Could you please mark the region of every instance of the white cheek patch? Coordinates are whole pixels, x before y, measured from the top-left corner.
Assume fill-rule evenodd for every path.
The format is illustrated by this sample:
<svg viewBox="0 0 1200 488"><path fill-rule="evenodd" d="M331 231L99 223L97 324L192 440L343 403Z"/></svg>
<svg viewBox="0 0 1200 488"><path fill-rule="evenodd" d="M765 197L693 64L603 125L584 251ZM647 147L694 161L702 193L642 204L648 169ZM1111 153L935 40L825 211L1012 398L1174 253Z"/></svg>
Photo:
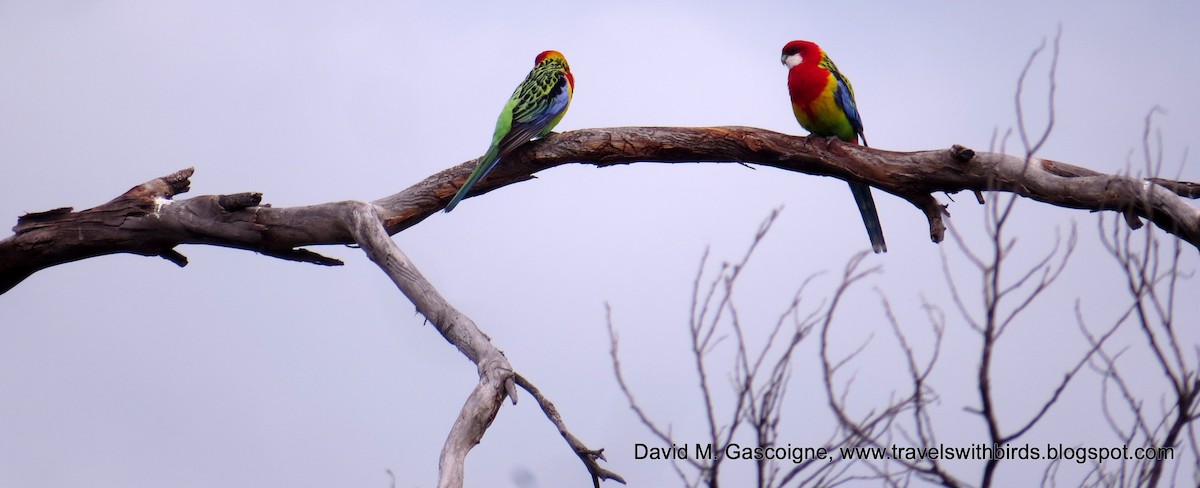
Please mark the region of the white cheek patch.
<svg viewBox="0 0 1200 488"><path fill-rule="evenodd" d="M784 56L783 60L784 64L791 68L796 66L802 63L803 59L801 55L797 53L797 54L788 55Z"/></svg>

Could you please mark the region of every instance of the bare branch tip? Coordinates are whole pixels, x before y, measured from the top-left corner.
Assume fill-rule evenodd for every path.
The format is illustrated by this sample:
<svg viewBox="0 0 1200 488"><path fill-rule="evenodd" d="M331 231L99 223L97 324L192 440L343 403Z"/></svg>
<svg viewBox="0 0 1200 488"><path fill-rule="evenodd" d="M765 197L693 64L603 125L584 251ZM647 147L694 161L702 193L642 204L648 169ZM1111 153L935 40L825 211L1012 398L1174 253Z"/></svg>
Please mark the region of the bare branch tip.
<svg viewBox="0 0 1200 488"><path fill-rule="evenodd" d="M339 266L344 265L343 261L333 258L327 257L309 250L301 248L292 249L267 251L262 251L262 254L269 256L291 261L302 262L326 266Z"/></svg>
<svg viewBox="0 0 1200 488"><path fill-rule="evenodd" d="M160 178L168 187L170 192L168 196L171 196L187 192L190 188L190 178L195 172L194 167L189 167Z"/></svg>
<svg viewBox="0 0 1200 488"><path fill-rule="evenodd" d="M512 404L515 405L518 403L518 397L516 384L514 380L514 376L516 376L515 371L513 374L508 376L505 380L505 389L506 393L511 400Z"/></svg>
<svg viewBox="0 0 1200 488"><path fill-rule="evenodd" d="M168 249L159 253L159 256L168 261L175 264L180 267L185 267L188 263L188 258L177 251L173 249Z"/></svg>
<svg viewBox="0 0 1200 488"><path fill-rule="evenodd" d="M1123 215L1127 224L1128 224L1131 229L1136 230L1141 228L1144 224L1134 211L1124 211Z"/></svg>
<svg viewBox="0 0 1200 488"><path fill-rule="evenodd" d="M932 194L928 194L909 201L920 208L925 214L929 224L930 237L933 243L939 243L943 241L945 237L946 228L944 217L949 216L948 205L940 203Z"/></svg>

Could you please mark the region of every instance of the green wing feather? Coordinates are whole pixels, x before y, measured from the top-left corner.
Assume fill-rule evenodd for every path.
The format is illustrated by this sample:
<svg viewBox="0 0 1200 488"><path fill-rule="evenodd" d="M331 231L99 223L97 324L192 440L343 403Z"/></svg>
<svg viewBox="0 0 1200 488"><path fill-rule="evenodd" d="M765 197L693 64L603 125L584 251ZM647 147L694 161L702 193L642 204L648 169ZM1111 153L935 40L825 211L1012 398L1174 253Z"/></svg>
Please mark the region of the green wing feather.
<svg viewBox="0 0 1200 488"><path fill-rule="evenodd" d="M534 138L547 135L564 115L571 97L571 88L567 79L565 62L549 60L536 66L514 92L503 108L497 122L492 142L487 152L481 159L464 184L446 206L445 211L449 212L461 201L475 184L494 168L497 163L515 149Z"/></svg>

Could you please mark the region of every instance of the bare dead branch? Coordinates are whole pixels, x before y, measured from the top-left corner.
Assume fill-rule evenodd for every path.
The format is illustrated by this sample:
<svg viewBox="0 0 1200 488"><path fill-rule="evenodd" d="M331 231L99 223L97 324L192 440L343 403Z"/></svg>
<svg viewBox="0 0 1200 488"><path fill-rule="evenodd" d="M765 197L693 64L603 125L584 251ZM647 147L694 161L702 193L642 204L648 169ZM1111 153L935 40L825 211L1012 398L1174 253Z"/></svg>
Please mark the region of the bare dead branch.
<svg viewBox="0 0 1200 488"><path fill-rule="evenodd" d="M1062 35L1062 27L1060 23L1053 44L1053 48L1048 75L1049 92L1047 97L1048 113L1046 126L1036 141L1032 143L1025 127L1025 119L1023 111L1022 95L1025 85L1025 80L1034 62L1038 58L1045 47L1045 40L1031 54L1023 68L1019 77L1015 97L1018 132L1026 154L1031 155L1038 153L1049 137L1054 125L1055 113L1054 107L1057 84L1056 74L1060 50L1060 43Z"/></svg>
<svg viewBox="0 0 1200 488"><path fill-rule="evenodd" d="M369 203L350 201L281 208L262 205L262 195L253 192L175 199L190 188L191 168L143 183L102 205L77 212L68 207L21 216L11 236L0 241L0 294L36 272L51 266L105 254L126 253L161 257L182 267L188 260L175 248L182 244L203 244L250 250L277 258L327 265L342 263L308 250L304 246L359 244L451 342L479 366L481 378L454 426L442 454L443 474L459 472L467 452L482 435L506 395L516 400L511 367L469 320L449 307L387 236L417 224L443 207L473 166L471 161L431 176L401 192ZM899 153L847 144L806 144L804 138L746 127L681 128L632 127L583 130L553 135L515 152L499 170L478 184L476 194L530 179L532 173L562 164L581 162L601 167L638 162L730 162L758 164L801 173L863 181L909 201L926 216L934 242L943 239L945 208L931 194L964 190L998 190L1063 207L1118 212L1132 225L1140 216L1195 247L1200 247L1200 212L1180 197L1195 198L1196 183L1106 174L1047 159L978 152L958 146L945 150ZM1191 418L1197 389L1182 368L1180 347L1169 335L1155 347L1163 368L1174 373L1181 418ZM698 336L698 352L712 347L711 329ZM1191 423L1176 423L1170 427L1172 439ZM731 435L710 422L714 438ZM1152 301L1145 306L1170 311L1169 305ZM1131 262L1138 274L1154 274L1144 266ZM1146 336L1156 342L1156 332Z"/></svg>
<svg viewBox="0 0 1200 488"><path fill-rule="evenodd" d="M934 307L926 303L925 308L930 316L929 324L934 335L934 341L930 357L923 365L918 362L916 353L902 330L899 322L893 312L890 302L882 291L877 290L884 307L885 315L900 348L904 354L912 386L912 395L905 400L910 402L913 421L917 435L916 446L930 446L936 443L933 433L933 424L926 406L936 397L936 393L928 383L928 379L934 368L940 355L945 329L944 321L934 311ZM928 465L912 470L925 478L945 486L957 486L958 482L935 457L927 460Z"/></svg>
<svg viewBox="0 0 1200 488"><path fill-rule="evenodd" d="M532 174L558 165L578 162L602 167L639 162L731 162L764 165L795 172L862 181L909 201L926 216L933 242L944 239L944 207L931 194L967 190L1004 191L1065 208L1127 212L1148 220L1200 249L1200 210L1183 201L1181 195L1192 196L1193 183L1105 174L1052 160L973 151L961 147L917 152L894 152L850 144L806 144L804 138L748 127L679 128L627 127L581 130L553 135L515 151L499 168L478 184L473 196L532 178ZM34 272L58 264L118 252L160 257L180 244L219 245L326 265L339 264L334 260L289 251L306 246L351 244L353 239L338 219L337 202L298 207L273 207L251 204L262 196L252 193L173 199L189 188L191 168L144 183L106 204L78 212L63 209L26 215L18 222L13 235L0 241L0 291L7 291ZM475 164L469 161L433 175L400 192L373 202L390 235L412 226L443 208ZM176 264L183 262L176 253L170 256Z"/></svg>
<svg viewBox="0 0 1200 488"><path fill-rule="evenodd" d="M597 460L606 460L603 453L603 449L595 450L590 449L585 445L567 429L566 425L554 404L534 385L529 380L518 374L514 374L516 383L532 395L547 416L556 427L564 439L585 465L592 478L594 487L599 488L601 481L606 479L613 480L625 485L625 480L619 475L600 466Z"/></svg>
<svg viewBox="0 0 1200 488"><path fill-rule="evenodd" d="M385 231L374 206L364 202L346 202L338 207L346 214L343 220L348 223L348 230L368 257L380 267L404 294L450 343L454 345L478 367L480 380L468 398L454 424L443 447L439 463L439 487L462 487L466 455L479 442L498 412L504 398L509 397L516 403L512 366L484 333L466 316L449 304L407 257Z"/></svg>
<svg viewBox="0 0 1200 488"><path fill-rule="evenodd" d="M1109 354L1101 348L1097 354L1100 363L1099 367L1105 374L1105 396L1102 400L1106 419L1125 442L1149 448L1182 446L1185 435L1196 459L1200 459L1200 452L1196 452L1195 423L1200 416L1200 372L1195 362L1200 359L1185 356L1175 329L1174 319L1175 294L1179 278L1185 274L1180 270L1181 249L1177 242L1168 250L1163 249L1153 232L1144 233L1137 241L1129 230L1114 224L1110 234L1101 218L1100 231L1103 244L1124 273L1131 304L1115 322L1115 327L1132 320L1145 339L1146 348L1161 370L1170 392L1159 416L1146 409L1119 372L1117 360L1120 354ZM1117 476L1125 483L1138 486L1157 486L1163 483L1169 465L1165 459L1141 459L1122 463L1120 472L1109 472L1108 476ZM1110 382L1120 393L1132 426L1125 432L1117 425L1107 399L1107 387ZM1181 463L1176 460L1168 477L1176 476ZM1158 164L1146 163L1149 168L1158 169ZM1164 484L1175 486L1175 480L1171 479ZM1150 142L1147 129L1146 146Z"/></svg>
<svg viewBox="0 0 1200 488"><path fill-rule="evenodd" d="M376 206L363 202L343 202L335 208L343 213L342 221L347 223L348 231L367 256L381 268L403 293L442 335L477 366L480 380L468 398L450 431L439 460L439 487L462 487L466 455L479 442L498 412L506 396L517 402L514 370L506 357L470 319L452 306L419 271L386 232ZM583 460L596 485L603 479L623 480L617 475L600 467L595 459L603 459L602 451L589 450L569 433L553 406L532 384L522 378L517 378L527 390L531 392L570 445Z"/></svg>
<svg viewBox="0 0 1200 488"><path fill-rule="evenodd" d="M611 307L606 304L606 325L610 340L610 357L613 363L614 375L623 394L634 412L644 426L648 429L661 441L667 445L673 445L674 440L669 428L663 428L653 421L636 400L631 389L628 385L622 370L619 358L619 341L612 322L612 314ZM699 471L704 472L708 467L689 457L688 462ZM684 473L675 464L673 459L673 465L686 486L693 486Z"/></svg>

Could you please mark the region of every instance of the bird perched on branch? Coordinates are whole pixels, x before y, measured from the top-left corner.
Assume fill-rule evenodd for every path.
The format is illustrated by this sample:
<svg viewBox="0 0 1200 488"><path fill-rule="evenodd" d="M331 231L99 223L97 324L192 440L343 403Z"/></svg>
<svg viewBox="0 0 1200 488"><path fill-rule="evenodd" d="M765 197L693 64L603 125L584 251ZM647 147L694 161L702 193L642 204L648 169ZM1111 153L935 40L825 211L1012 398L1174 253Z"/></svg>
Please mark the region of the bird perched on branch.
<svg viewBox="0 0 1200 488"><path fill-rule="evenodd" d="M801 126L810 132L810 137L836 137L844 141L857 144L861 138L863 146L867 145L860 116L855 103L854 94L850 81L839 71L834 63L818 45L808 41L796 40L786 44L782 51L781 62L789 68L788 79L788 89L794 114ZM851 181L849 185L859 209L873 249L875 253L887 252L879 217L873 199L870 186L864 183Z"/></svg>
<svg viewBox="0 0 1200 488"><path fill-rule="evenodd" d="M551 50L540 53L535 60L535 65L523 82L518 86L500 114L490 146L466 181L445 207L445 212L450 212L467 194L474 185L494 168L498 162L514 150L534 138L548 135L565 114L573 95L574 81L567 62L561 53Z"/></svg>

